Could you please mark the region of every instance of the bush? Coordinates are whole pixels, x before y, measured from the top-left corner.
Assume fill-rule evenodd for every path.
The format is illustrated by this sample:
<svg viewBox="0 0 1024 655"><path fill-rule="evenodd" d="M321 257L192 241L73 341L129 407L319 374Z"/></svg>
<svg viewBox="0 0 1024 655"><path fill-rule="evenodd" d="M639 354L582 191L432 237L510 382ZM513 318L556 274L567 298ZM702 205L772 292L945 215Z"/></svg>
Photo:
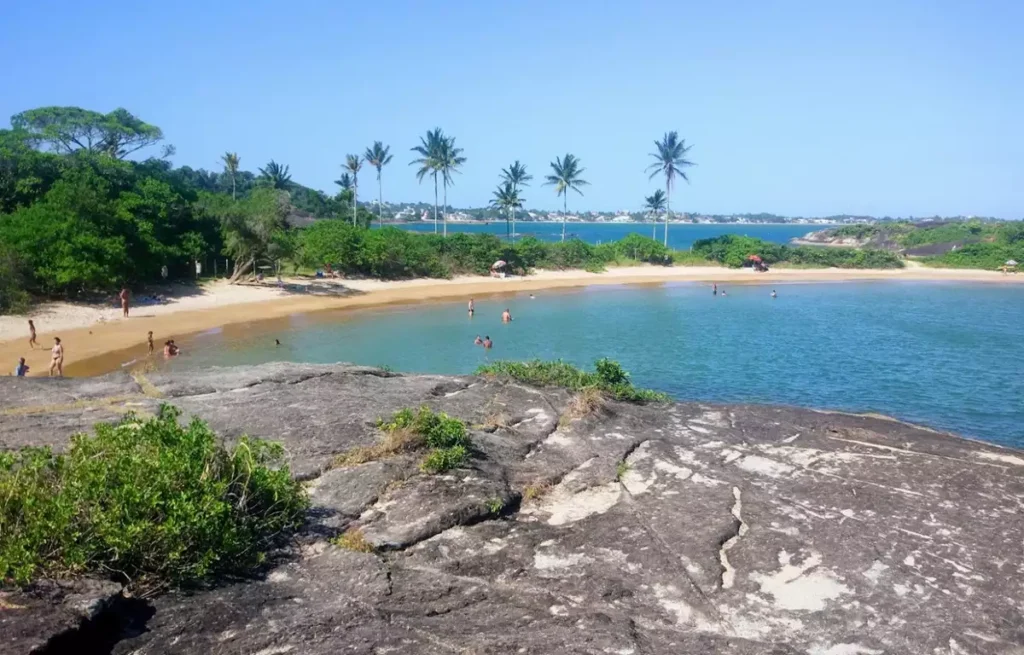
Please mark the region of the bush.
<svg viewBox="0 0 1024 655"><path fill-rule="evenodd" d="M670 399L665 393L634 387L627 374L617 362L605 358L595 362L596 372L587 372L561 360L550 361L534 360L525 362L499 361L479 367L475 373L509 378L537 386L557 386L578 391L595 388L610 395L616 399L631 402L664 402Z"/></svg>
<svg viewBox="0 0 1024 655"><path fill-rule="evenodd" d="M181 584L218 573L245 572L260 564L281 535L301 525L308 502L300 484L292 479L279 444L244 438L227 450L205 423L195 418L186 428L178 424L179 411L165 404L156 418L145 420L130 415L116 425L97 424L94 436L83 434L73 437L67 454L53 454L49 449L29 448L0 454L0 575L22 585L41 575L56 576L86 572L109 576L132 585Z"/></svg>
<svg viewBox="0 0 1024 655"><path fill-rule="evenodd" d="M412 433L421 439L420 443L427 446L430 450L419 466L426 473L438 473L460 467L468 460L468 450L471 445L465 423L444 413L435 413L426 407L422 407L415 413L409 408L398 410L389 421L380 420L377 427L389 434Z"/></svg>
<svg viewBox="0 0 1024 655"><path fill-rule="evenodd" d="M21 260L14 251L0 245L0 315L11 313L21 313L28 309L30 298L26 290L26 279L24 273L24 268Z"/></svg>
<svg viewBox="0 0 1024 655"><path fill-rule="evenodd" d="M766 264L787 263L820 267L859 268L899 268L903 266L902 260L894 253L882 250L803 246L793 247L767 242L756 238L733 235L723 235L718 237L695 241L693 247L694 253L733 268L738 268L747 263L751 255L758 255Z"/></svg>

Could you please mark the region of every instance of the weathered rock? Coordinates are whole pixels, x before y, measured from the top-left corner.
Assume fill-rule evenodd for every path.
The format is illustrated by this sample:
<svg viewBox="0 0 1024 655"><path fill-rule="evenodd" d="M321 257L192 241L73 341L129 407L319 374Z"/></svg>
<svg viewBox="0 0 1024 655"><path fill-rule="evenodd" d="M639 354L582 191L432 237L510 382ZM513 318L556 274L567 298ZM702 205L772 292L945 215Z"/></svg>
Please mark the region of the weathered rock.
<svg viewBox="0 0 1024 655"><path fill-rule="evenodd" d="M570 393L470 377L394 376L361 367L276 365L152 375L137 382L124 376L59 383L67 403L23 409L35 397L15 380L0 380L1 443L9 447L38 442L64 443L72 426L88 425L96 414L76 399L83 398L115 415L134 403L154 412L158 395L209 422L228 439L247 434L283 441L296 473L307 478L314 509L296 552L258 579L156 597L144 633L121 635L113 653L149 653L698 653L843 655L1024 653L1024 454L878 418L765 406L635 405L612 403L593 415L571 420L566 414ZM334 456L378 440L375 421L401 408L425 404L468 421L475 450L469 467L439 477L421 474L415 454L332 470ZM64 603L15 592L0 613L3 649L25 653L70 626ZM356 554L329 544L327 537L357 529L377 552ZM27 438L6 419L32 415L34 433Z"/></svg>

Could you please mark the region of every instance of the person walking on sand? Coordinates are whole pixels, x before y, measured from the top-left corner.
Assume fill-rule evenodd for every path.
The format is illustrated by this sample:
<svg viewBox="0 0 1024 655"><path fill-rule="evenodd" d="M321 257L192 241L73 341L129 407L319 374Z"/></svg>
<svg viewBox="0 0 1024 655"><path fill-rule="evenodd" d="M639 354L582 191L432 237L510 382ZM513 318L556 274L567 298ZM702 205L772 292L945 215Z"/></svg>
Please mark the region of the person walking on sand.
<svg viewBox="0 0 1024 655"><path fill-rule="evenodd" d="M472 318L475 312L475 304L473 298L470 298L468 302L468 316Z"/></svg>
<svg viewBox="0 0 1024 655"><path fill-rule="evenodd" d="M492 341L489 336L485 336L483 343L484 348L486 349L490 349L493 345Z"/></svg>
<svg viewBox="0 0 1024 655"><path fill-rule="evenodd" d="M30 333L30 337L29 341L30 349L34 349L37 345L38 346L36 329L33 320L28 320L28 324Z"/></svg>
<svg viewBox="0 0 1024 655"><path fill-rule="evenodd" d="M119 297L124 318L128 318L129 314L130 298L128 289L124 286L118 295Z"/></svg>
<svg viewBox="0 0 1024 655"><path fill-rule="evenodd" d="M508 308L506 308L502 314L502 322L504 323L508 323L512 321L512 317Z"/></svg>
<svg viewBox="0 0 1024 655"><path fill-rule="evenodd" d="M23 357L19 359L19 362L14 371L13 375L19 377L25 377L30 368L25 362L25 358Z"/></svg>
<svg viewBox="0 0 1024 655"><path fill-rule="evenodd" d="M59 377L63 377L63 372L64 350L59 337L54 337L54 345L51 350L51 364L49 370L49 376L52 377L56 374Z"/></svg>
<svg viewBox="0 0 1024 655"><path fill-rule="evenodd" d="M154 353L154 347L153 332L149 330L147 339L148 347L148 354L151 355Z"/></svg>

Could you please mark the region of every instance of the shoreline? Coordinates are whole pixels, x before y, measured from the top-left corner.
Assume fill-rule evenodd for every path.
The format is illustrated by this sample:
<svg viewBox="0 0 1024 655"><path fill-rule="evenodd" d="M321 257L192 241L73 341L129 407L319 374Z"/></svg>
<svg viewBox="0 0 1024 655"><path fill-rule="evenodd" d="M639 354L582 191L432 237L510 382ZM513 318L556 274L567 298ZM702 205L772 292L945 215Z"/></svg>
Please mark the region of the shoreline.
<svg viewBox="0 0 1024 655"><path fill-rule="evenodd" d="M183 337L211 329L328 310L370 307L580 287L682 283L754 284L827 283L867 281L901 281L1024 284L1024 277L971 269L941 269L912 266L901 269L817 269L775 268L766 273L712 266L664 267L650 265L607 269L603 274L580 271L539 271L529 277L498 279L479 276L460 276L450 280L422 279L395 281L365 280L287 280L288 291L269 283L261 286L229 285L220 280L197 288L181 286L181 296L169 297L163 304L133 307L130 318L122 319L118 308L53 303L25 316L0 317L0 363L12 370L19 357L25 357L32 376L47 375L52 336L61 336L66 351L65 374L69 376L93 375L114 370L134 354L146 355L146 332L152 329L158 352L164 340ZM28 350L27 318L35 319L41 349ZM114 354L125 357L114 362Z"/></svg>

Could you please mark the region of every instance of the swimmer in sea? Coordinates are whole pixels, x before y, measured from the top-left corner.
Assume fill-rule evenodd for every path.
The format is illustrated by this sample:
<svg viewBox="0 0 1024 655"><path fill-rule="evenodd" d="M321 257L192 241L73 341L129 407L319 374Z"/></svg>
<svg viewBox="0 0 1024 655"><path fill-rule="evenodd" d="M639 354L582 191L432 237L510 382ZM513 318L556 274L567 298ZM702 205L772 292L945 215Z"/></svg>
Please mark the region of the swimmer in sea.
<svg viewBox="0 0 1024 655"><path fill-rule="evenodd" d="M483 341L479 335L477 335L474 341L474 345L483 345Z"/></svg>
<svg viewBox="0 0 1024 655"><path fill-rule="evenodd" d="M777 299L777 294L775 290L772 290L771 294L771 298L775 299L776 297Z"/></svg>
<svg viewBox="0 0 1024 655"><path fill-rule="evenodd" d="M63 378L63 372L64 350L59 337L54 337L54 345L51 350L51 363L49 371L50 378L56 375Z"/></svg>
<svg viewBox="0 0 1024 655"><path fill-rule="evenodd" d="M472 318L475 312L475 304L473 298L470 298L468 302L468 316Z"/></svg>
<svg viewBox="0 0 1024 655"><path fill-rule="evenodd" d="M485 349L489 349L491 348L493 344L489 336L485 336L485 338L483 342L483 345Z"/></svg>
<svg viewBox="0 0 1024 655"><path fill-rule="evenodd" d="M509 310L507 307L502 314L502 322L505 323L511 322L513 320Z"/></svg>
<svg viewBox="0 0 1024 655"><path fill-rule="evenodd" d="M280 343L279 339L275 339L275 345L277 346L281 346L281 341Z"/></svg>
<svg viewBox="0 0 1024 655"><path fill-rule="evenodd" d="M717 285L717 283L714 283L713 286L713 296L716 296L718 292Z"/></svg>

